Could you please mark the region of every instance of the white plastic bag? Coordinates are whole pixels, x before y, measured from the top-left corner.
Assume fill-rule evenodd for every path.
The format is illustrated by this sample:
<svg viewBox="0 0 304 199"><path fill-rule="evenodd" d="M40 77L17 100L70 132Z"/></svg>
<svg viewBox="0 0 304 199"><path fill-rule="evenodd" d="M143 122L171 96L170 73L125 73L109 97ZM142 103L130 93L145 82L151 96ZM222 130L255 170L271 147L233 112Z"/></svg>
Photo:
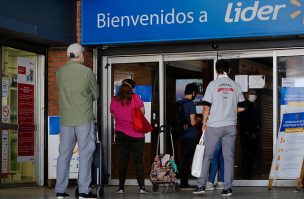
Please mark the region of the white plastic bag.
<svg viewBox="0 0 304 199"><path fill-rule="evenodd" d="M205 147L205 142L204 144L205 138L205 132L203 132L199 142L196 146L195 153L193 159L191 171L191 175L198 178L199 176L200 178L202 167L203 162Z"/></svg>
<svg viewBox="0 0 304 199"><path fill-rule="evenodd" d="M164 166L165 166L168 161L170 160L170 154L165 154L161 159L161 165Z"/></svg>

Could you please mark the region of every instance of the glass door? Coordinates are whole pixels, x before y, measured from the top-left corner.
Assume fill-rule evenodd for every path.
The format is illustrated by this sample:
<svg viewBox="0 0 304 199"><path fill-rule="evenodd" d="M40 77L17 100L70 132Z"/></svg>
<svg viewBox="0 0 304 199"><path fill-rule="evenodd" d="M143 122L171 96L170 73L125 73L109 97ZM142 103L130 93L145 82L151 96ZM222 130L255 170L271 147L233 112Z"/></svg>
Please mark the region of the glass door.
<svg viewBox="0 0 304 199"><path fill-rule="evenodd" d="M235 148L235 167L234 165L235 178L234 185L251 185L255 186L260 185L266 185L268 179L272 161L273 153L273 138L276 133L276 128L274 128L276 121L274 115L277 109L275 107L276 103L273 103L277 100L274 94L274 90L275 86L273 72L274 72L273 55L272 51L257 52L253 51L249 52L224 52L219 54L219 57L229 62L231 69L229 77L239 83L241 87L246 100L247 107L245 112L239 113L238 118L238 129Z"/></svg>
<svg viewBox="0 0 304 199"><path fill-rule="evenodd" d="M202 54L192 54L190 55L171 55L165 56L165 60L164 64L165 70L165 108L165 123L173 126L176 121L174 121L174 113L175 103L180 100L184 99L184 93L186 85L190 83L196 83L199 89L198 95L193 101L196 108L196 117L199 121L202 117L202 101L204 92L209 82L213 80L214 74L213 68L215 56L211 54L207 56ZM188 161L193 157L185 157L189 155L183 155L186 151L191 149L192 147L185 149L185 145L193 144L193 140L198 142L201 134L201 127L200 122L196 129L197 132L192 139L188 140L182 139L173 132L173 140L175 156L175 161L178 168L177 178L181 180L182 186L186 186L186 184L195 185L195 179L189 175L186 174L187 166L192 163ZM171 145L171 141L169 137L166 137L165 142L165 149L166 153L172 154ZM183 144L182 142L186 143L188 144ZM188 176L188 180L186 176Z"/></svg>
<svg viewBox="0 0 304 199"><path fill-rule="evenodd" d="M284 114L288 114L293 115L293 113L300 113L304 112L304 98L303 94L304 88L304 67L303 69L304 61L304 54L302 49L300 50L284 50L276 51L277 56L275 60L279 69L275 72L278 78L278 85L277 89L279 101L277 106L279 111L278 116L278 121L282 122ZM288 159L288 153L285 152L287 158L283 155L283 159L289 160L287 164L292 166L286 166L286 170L291 173L291 171L297 170L297 166L292 165L296 165L297 159L292 157L292 161ZM277 180L276 184L283 184L287 186L294 186L297 182L297 180ZM297 123L302 117L294 117L293 120ZM287 143L293 143L289 145L297 147L296 143L286 142ZM286 147L284 151L292 151L287 149L288 144L283 146ZM279 171L284 167L281 163ZM295 158L297 153L292 154ZM299 136L298 140L302 139ZM278 122L278 127L280 124ZM285 131L285 132L287 135L287 131ZM299 160L300 162L303 160ZM301 130L298 131L302 132Z"/></svg>
<svg viewBox="0 0 304 199"><path fill-rule="evenodd" d="M170 120L172 111L172 102L178 99L178 93L184 90L178 91L177 86L179 81L184 81L188 80L193 81L198 79L202 80L202 96L209 82L216 78L215 67L215 61L218 59L224 59L230 63L231 71L229 75L231 79L236 80L242 85L244 95L248 96L248 92L256 92L258 97L254 105L258 108L257 113L257 124L259 129L255 135L251 135L245 140L241 134L240 126L238 123L238 131L235 150L235 179L234 184L238 186L266 186L268 181L269 173L272 161L273 149L273 141L277 131L276 108L276 80L273 74L276 70L274 66L273 51L225 51L221 52L209 52L188 54L168 55L165 56L165 100L166 104L165 111L165 116L166 122ZM200 102L196 102L197 112L197 116L201 117L201 109ZM180 147L177 143L176 149L177 153L177 162L181 161L180 154ZM248 153L251 156L249 161L247 157ZM195 183L193 179L190 183Z"/></svg>
<svg viewBox="0 0 304 199"><path fill-rule="evenodd" d="M150 170L156 151L156 147L158 135L158 128L161 123L161 107L160 98L161 94L160 89L160 74L159 76L160 66L159 57L147 56L143 57L136 57L114 58L108 59L108 68L103 71L107 74L108 86L108 98L107 100L109 108L111 97L117 94L118 91L123 79L133 79L136 84L135 91L141 98L144 102L146 118L150 121L154 129L153 132L145 134L144 158L145 178L149 179ZM110 164L108 168L110 168L111 177L110 184L118 184L118 166L117 149L114 137L114 120L107 112L106 114L108 118L107 131L108 139L108 160ZM126 184L137 184L136 178L135 167L132 160L132 154L130 154L130 158Z"/></svg>
<svg viewBox="0 0 304 199"><path fill-rule="evenodd" d="M0 136L1 134L0 151L1 163L0 188L2 185L32 183L37 182L38 177L42 176L41 172L36 170L36 163L41 163L35 150L39 148L37 144L39 139L36 135L36 127L39 129L40 125L36 126L36 115L37 111L35 103L40 105L41 101L38 102L36 96L36 82L38 72L37 67L38 56L37 54L8 47L2 47L2 59L1 78L2 84L1 115L2 115ZM37 184L41 184L40 180Z"/></svg>

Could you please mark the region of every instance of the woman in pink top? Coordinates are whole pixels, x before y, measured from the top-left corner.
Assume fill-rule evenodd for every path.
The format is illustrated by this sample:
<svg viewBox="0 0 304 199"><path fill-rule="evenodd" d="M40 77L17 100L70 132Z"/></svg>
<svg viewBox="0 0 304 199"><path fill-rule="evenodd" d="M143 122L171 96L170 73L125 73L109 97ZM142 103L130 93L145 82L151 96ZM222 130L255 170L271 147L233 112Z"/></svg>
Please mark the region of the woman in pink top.
<svg viewBox="0 0 304 199"><path fill-rule="evenodd" d="M118 94L112 98L110 106L110 111L115 120L115 132L114 136L117 144L118 157L119 163L119 188L117 193L124 193L124 187L127 171L129 159L129 155L131 152L134 163L136 170L137 179L140 189L139 193L147 193L144 182L143 152L144 146L144 133L135 131L133 129L133 123L132 108L140 108L144 114L144 106L143 102L138 95L133 93L133 90L135 86L135 82L130 79L125 79L120 87Z"/></svg>

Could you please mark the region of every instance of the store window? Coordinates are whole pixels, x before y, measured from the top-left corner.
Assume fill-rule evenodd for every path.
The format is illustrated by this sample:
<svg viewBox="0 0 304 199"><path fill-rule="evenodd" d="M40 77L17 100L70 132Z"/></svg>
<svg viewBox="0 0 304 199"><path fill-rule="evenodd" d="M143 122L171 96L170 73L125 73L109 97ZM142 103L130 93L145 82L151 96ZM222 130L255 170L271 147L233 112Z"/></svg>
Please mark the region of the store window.
<svg viewBox="0 0 304 199"><path fill-rule="evenodd" d="M304 62L304 56L284 56L282 57L278 57L278 65L279 79L279 83L280 87L304 87L304 70L303 66ZM286 83L291 82L288 84Z"/></svg>
<svg viewBox="0 0 304 199"><path fill-rule="evenodd" d="M1 134L0 151L1 162L0 185L9 184L30 183L36 181L35 172L35 160L34 156L35 146L35 89L36 79L35 74L37 63L37 54L12 48L8 47L2 47L1 52L1 60L2 98L1 102L2 106Z"/></svg>
<svg viewBox="0 0 304 199"><path fill-rule="evenodd" d="M278 85L279 85L278 89L280 102L279 104L280 108L279 107L280 113L280 118L283 116L281 115L285 113L304 112L303 100L304 101L303 93L304 83L304 70L303 66L304 62L304 58L303 54L298 56L282 56L277 58L278 66Z"/></svg>

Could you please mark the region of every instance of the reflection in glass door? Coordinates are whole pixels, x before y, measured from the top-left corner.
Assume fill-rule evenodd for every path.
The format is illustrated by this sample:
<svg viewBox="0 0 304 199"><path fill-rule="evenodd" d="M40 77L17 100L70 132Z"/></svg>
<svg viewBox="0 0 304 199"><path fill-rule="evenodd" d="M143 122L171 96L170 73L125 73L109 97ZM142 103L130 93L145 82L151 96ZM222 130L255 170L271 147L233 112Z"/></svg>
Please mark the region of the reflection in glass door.
<svg viewBox="0 0 304 199"><path fill-rule="evenodd" d="M142 100L144 101L145 111L145 115L147 119L151 121L152 125L154 128L153 132L145 134L144 158L145 178L149 179L150 170L156 151L156 146L158 133L157 132L159 124L159 66L159 62L140 62L136 63L121 63L111 64L111 96L116 95L121 84L123 79L133 79L136 83L135 92L140 95ZM111 175L112 179L118 179L118 166L117 149L116 144L114 138L114 122L112 117L111 124L111 128L110 132L111 138ZM137 182L133 179L136 179L135 166L132 160L132 154L128 154L130 155L129 164L127 175L127 180L126 184L132 184ZM128 181L132 178L132 182Z"/></svg>

